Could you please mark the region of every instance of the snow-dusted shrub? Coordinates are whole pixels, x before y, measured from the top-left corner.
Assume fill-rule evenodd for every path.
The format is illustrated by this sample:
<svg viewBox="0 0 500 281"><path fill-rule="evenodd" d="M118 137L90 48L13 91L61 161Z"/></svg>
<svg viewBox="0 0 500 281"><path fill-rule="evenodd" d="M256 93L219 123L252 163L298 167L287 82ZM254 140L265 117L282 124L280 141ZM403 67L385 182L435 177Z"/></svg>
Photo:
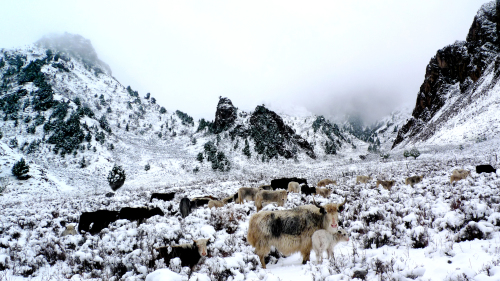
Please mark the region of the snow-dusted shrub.
<svg viewBox="0 0 500 281"><path fill-rule="evenodd" d="M363 238L363 242L362 244L365 249L369 249L373 247L372 245L373 245L377 248L379 248L385 245L390 245L391 243L391 233L387 231L383 231L378 230L374 231L369 231Z"/></svg>
<svg viewBox="0 0 500 281"><path fill-rule="evenodd" d="M458 211L449 211L441 218L436 219L433 225L437 225L439 230L448 229L452 231L456 231L462 227L464 223L465 215Z"/></svg>
<svg viewBox="0 0 500 281"><path fill-rule="evenodd" d="M236 208L233 206L226 208L212 208L211 211L210 221L210 225L212 225L216 231L219 231L225 229L227 233L231 234L235 233L238 228L239 222L245 220L247 215L245 211L241 208Z"/></svg>
<svg viewBox="0 0 500 281"><path fill-rule="evenodd" d="M107 179L109 184L113 191L115 191L121 187L124 183L126 178L126 175L124 169L120 166L115 165L109 173Z"/></svg>
<svg viewBox="0 0 500 281"><path fill-rule="evenodd" d="M393 259L386 261L381 260L378 258L376 258L371 265L373 271L374 270L376 274L376 275L380 275L380 280L389 279L390 279L388 275L389 275L394 272L394 265L396 261Z"/></svg>
<svg viewBox="0 0 500 281"><path fill-rule="evenodd" d="M460 230L456 237L456 242L467 241L471 241L475 239L487 239L493 231L493 226L490 224L486 222L481 222L477 223L473 221L470 221L465 227Z"/></svg>
<svg viewBox="0 0 500 281"><path fill-rule="evenodd" d="M491 214L488 219L488 222L496 226L500 226L500 213L498 212L494 212L496 213Z"/></svg>
<svg viewBox="0 0 500 281"><path fill-rule="evenodd" d="M412 248L424 248L428 246L429 242L429 234L427 229L422 226L417 226L419 227L414 228L412 232L411 231Z"/></svg>
<svg viewBox="0 0 500 281"><path fill-rule="evenodd" d="M370 210L361 213L361 214L362 219L366 222L366 224L374 223L380 220L383 220L384 216L379 208L375 207L371 207Z"/></svg>

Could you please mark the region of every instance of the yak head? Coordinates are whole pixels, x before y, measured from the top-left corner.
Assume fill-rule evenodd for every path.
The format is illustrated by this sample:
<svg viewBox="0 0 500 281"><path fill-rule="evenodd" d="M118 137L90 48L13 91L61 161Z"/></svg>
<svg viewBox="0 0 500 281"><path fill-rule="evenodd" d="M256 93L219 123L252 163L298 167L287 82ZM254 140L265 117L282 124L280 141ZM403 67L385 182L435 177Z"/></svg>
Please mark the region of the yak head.
<svg viewBox="0 0 500 281"><path fill-rule="evenodd" d="M339 228L338 227L338 214L344 210L344 206L347 200L347 198L345 198L344 202L339 204L334 203L330 203L323 206L319 206L314 200L314 197L313 199L314 205L319 208L319 212L324 215L323 225L325 229L330 230Z"/></svg>

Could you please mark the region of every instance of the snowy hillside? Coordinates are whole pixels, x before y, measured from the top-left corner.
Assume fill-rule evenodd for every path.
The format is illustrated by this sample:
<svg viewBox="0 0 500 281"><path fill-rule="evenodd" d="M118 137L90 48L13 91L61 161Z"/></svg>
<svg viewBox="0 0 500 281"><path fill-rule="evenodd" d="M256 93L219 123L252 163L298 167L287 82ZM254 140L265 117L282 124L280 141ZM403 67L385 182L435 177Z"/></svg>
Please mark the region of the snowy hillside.
<svg viewBox="0 0 500 281"><path fill-rule="evenodd" d="M417 96L416 104L411 117L401 128L393 145L395 147L400 144L404 145L441 144L445 143L458 145L497 137L500 132L497 125L499 116L498 105L500 98L498 91L499 78L498 57L500 52L497 2L492 1L483 5L479 10L473 21L465 41L458 41L437 51L436 55L431 59L427 67L424 81Z"/></svg>
<svg viewBox="0 0 500 281"><path fill-rule="evenodd" d="M490 163L497 167L499 161L486 153L497 147L500 143L490 140L457 149L442 147L425 149L418 159L404 159L400 150L386 161L374 160L358 161L349 153L333 162L304 163L246 162L244 167L219 174L198 173L189 178L169 167L171 173L152 169L149 176L138 177L117 191L114 197L109 198L86 187L84 182L71 186L75 189L56 192L42 179L40 186L31 185L36 176L20 185L15 181L9 182L0 202L3 210L0 223L0 278L10 280L17 276L31 277L37 280L68 278L90 280L142 280L155 270L163 269L150 276L148 281L171 275L182 280L348 280L355 276L363 277L367 280L498 280L500 276L500 199L499 195L500 179L498 174L476 174L474 168L475 164ZM256 212L252 201L241 205L231 203L219 209L200 208L184 219L177 214L180 198L212 195L221 198L234 194L239 187L269 184L271 179L290 175L305 177L311 185L324 178L336 179L340 185L331 187L334 193L327 199L315 196L317 203L338 202L347 195L347 208L340 216L343 226L350 234L350 241L335 247L335 259L317 266L315 256L311 253L311 262L302 265L299 253L286 258L275 255L269 259L268 269L263 270L253 248L245 242L249 217ZM97 235L83 234L60 237L65 225L78 223L81 212L103 209L116 210L131 206L160 207L166 215L152 217L139 226L133 221L119 220ZM186 243L199 238L210 238L209 255L201 261L190 277L188 267L182 268L174 262L169 266L164 264L154 249L162 246ZM397 180L395 185L389 192L371 181L367 184L355 184L355 176L363 174L386 180ZM266 206L267 210L291 208L313 202L311 196L290 193L285 207ZM471 176L451 186L449 180L452 170L457 168L472 169ZM177 192L173 202L148 201L152 192ZM405 177L425 174L425 179L413 187L403 184ZM162 175L164 185L149 180Z"/></svg>

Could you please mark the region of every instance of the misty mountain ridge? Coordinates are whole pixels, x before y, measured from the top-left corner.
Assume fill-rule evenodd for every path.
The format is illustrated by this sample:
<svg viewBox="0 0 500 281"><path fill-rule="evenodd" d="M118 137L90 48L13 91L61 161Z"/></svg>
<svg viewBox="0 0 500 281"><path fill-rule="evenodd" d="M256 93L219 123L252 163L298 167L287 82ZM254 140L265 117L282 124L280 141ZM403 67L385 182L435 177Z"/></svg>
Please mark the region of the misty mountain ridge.
<svg viewBox="0 0 500 281"><path fill-rule="evenodd" d="M66 33L60 36L51 35L43 38L34 45L14 50L2 50L0 59L2 126L2 143L7 155L12 155L10 162L25 156L42 170L52 169L63 178L71 170L76 175L69 181L97 174L95 186L105 184L105 173L115 164L124 165L130 173L143 173L145 165L172 173L224 172L240 168L247 162L257 163L290 160L295 162L325 160L338 156L385 152L403 141L410 144L423 144L427 141L438 144L451 134L442 129L442 120L467 116L495 116L493 107L487 107L474 96L489 96L485 101L495 105L497 91L491 91L497 67L493 58L496 51L496 24L490 21L496 17L495 6L490 3L483 6L475 20L467 42L458 42L440 51L432 60L411 117L408 109L398 109L389 116L367 125L356 115L347 116L344 122L337 124L321 116L300 117L278 114L262 105L257 105L253 112L240 111L228 98L220 97L214 121L203 120L196 121L186 112L165 110L149 93L140 95L129 86L125 87L112 77L110 67L99 59L90 41L80 36ZM453 63L457 53L480 66L470 68L465 76L454 70ZM457 131L465 132L475 138L477 134L470 128ZM458 93L463 92L469 96L467 103ZM476 55L467 55L469 50L479 50ZM467 127L463 121L452 120ZM472 103L475 107L464 108ZM477 76L482 73L490 76ZM456 142L457 138L447 140Z"/></svg>
<svg viewBox="0 0 500 281"><path fill-rule="evenodd" d="M61 38L54 37L46 38L33 45L13 50L3 50L0 54L0 75L1 79L0 106L2 112L1 141L5 159L1 177L10 177L10 170L13 163L24 156L31 163L33 172L46 180L61 178L69 184L74 181L92 178L91 186L105 186L106 174L114 164L123 165L129 174L144 173L144 167L149 164L152 169L164 169L164 173L182 173L227 171L249 161L257 163L286 160L297 161L310 161L323 160L336 154L360 150L360 154L365 154L367 145L345 129L320 116L297 117L280 115L259 104L252 113L238 110L228 98L221 98L217 107L214 121L201 120L196 121L186 113L179 111L166 111L149 93L140 95L129 86L125 87L113 77L105 64L99 60L89 40L77 35L64 34Z"/></svg>
<svg viewBox="0 0 500 281"><path fill-rule="evenodd" d="M468 143L498 137L500 131L497 125L500 118L499 114L500 88L499 79L500 75L499 62L500 43L498 38L499 30L499 5L493 1L482 5L474 19L467 36L466 41L458 41L437 51L436 55L431 59L427 67L424 81L417 96L416 104L411 117L401 128L392 147L408 145L421 145L430 144L434 145Z"/></svg>

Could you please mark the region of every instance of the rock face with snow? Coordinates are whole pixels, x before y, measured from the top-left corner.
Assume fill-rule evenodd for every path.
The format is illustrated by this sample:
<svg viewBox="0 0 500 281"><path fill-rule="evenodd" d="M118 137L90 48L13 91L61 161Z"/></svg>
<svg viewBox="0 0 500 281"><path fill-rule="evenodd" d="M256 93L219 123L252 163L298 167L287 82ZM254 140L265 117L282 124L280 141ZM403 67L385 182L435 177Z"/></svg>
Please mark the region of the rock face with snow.
<svg viewBox="0 0 500 281"><path fill-rule="evenodd" d="M214 124L214 132L219 133L225 131L233 125L237 117L237 109L233 105L229 98L220 97L217 107Z"/></svg>
<svg viewBox="0 0 500 281"><path fill-rule="evenodd" d="M256 150L259 154L263 154L270 158L282 156L288 159L294 157L297 153L299 148L303 149L308 156L315 160L316 156L311 145L304 139L301 136L297 135L293 129L285 124L279 115L263 106L257 106L250 119L250 136L254 139L256 146Z"/></svg>
<svg viewBox="0 0 500 281"><path fill-rule="evenodd" d="M498 55L500 48L498 40L498 21L497 12L498 8L496 2L490 2L482 6L475 17L465 41L458 41L437 51L436 55L431 59L427 67L424 81L420 88L412 116L400 130L393 144L393 148L402 142L411 141L425 141L429 139L446 124L448 120L476 101L481 95L478 91L486 92L496 84L500 75ZM485 79L491 72L494 79ZM486 88L480 89L483 84Z"/></svg>

